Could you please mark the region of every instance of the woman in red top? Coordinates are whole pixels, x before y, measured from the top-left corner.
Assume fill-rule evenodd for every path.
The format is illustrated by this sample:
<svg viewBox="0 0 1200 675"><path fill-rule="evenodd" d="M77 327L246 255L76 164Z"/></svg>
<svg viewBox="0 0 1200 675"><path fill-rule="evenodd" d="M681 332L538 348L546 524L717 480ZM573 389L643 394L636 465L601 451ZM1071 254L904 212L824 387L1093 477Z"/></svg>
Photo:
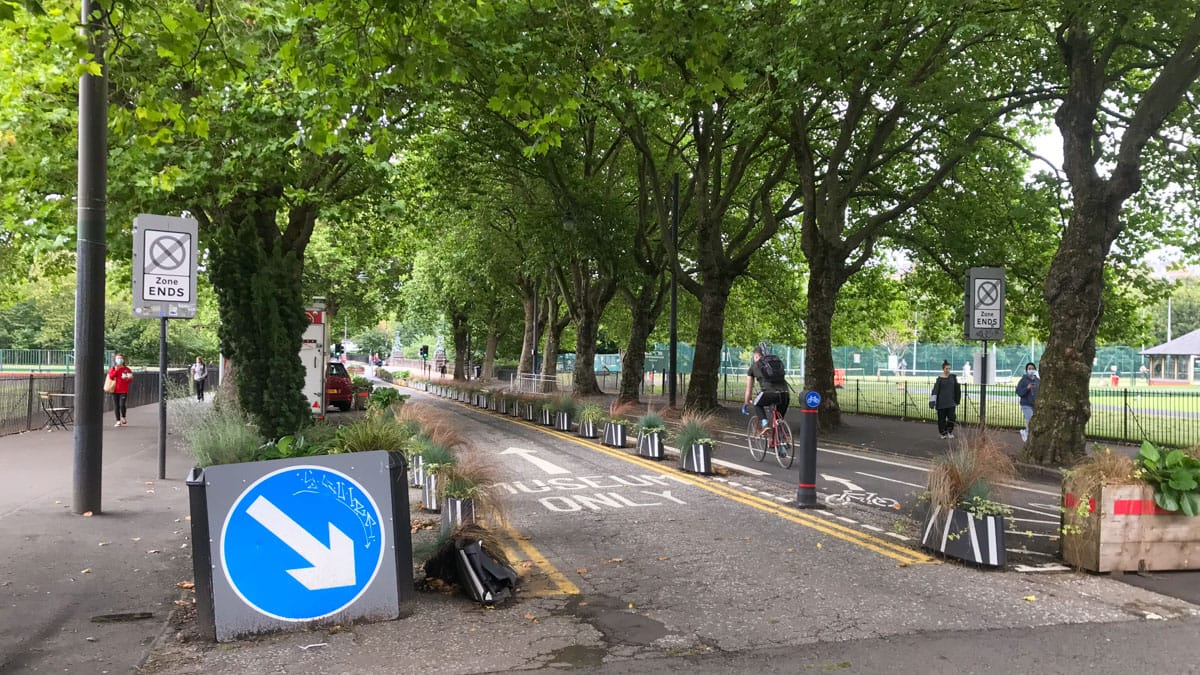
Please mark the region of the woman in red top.
<svg viewBox="0 0 1200 675"><path fill-rule="evenodd" d="M114 379L115 385L112 393L116 422L115 427L125 426L127 422L126 417L126 403L130 384L133 378L133 372L125 363L123 354L118 353L114 355L113 365L108 372L108 378Z"/></svg>

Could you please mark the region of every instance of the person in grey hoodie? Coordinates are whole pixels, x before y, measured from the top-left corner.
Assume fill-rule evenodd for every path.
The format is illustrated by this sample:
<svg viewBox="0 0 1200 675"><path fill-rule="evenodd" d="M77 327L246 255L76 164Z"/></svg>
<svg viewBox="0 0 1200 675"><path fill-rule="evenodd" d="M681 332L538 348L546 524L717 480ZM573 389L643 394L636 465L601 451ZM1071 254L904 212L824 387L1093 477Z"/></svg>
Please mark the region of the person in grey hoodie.
<svg viewBox="0 0 1200 675"><path fill-rule="evenodd" d="M1029 423L1032 417L1040 383L1036 364L1030 362L1026 364L1024 376L1017 383L1015 391L1019 398L1019 405L1025 420L1025 428L1020 431L1021 439L1028 442L1029 432Z"/></svg>

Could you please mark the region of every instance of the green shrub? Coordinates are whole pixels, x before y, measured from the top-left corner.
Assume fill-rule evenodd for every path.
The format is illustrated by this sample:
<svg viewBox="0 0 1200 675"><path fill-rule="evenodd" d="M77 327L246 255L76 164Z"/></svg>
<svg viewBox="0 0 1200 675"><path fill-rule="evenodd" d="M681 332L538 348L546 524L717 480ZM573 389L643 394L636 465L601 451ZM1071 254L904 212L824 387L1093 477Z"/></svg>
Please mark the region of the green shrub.
<svg viewBox="0 0 1200 675"><path fill-rule="evenodd" d="M402 380L408 380L411 375L409 370L401 370L397 375L398 378Z"/></svg>
<svg viewBox="0 0 1200 675"><path fill-rule="evenodd" d="M238 410L222 406L212 406L206 415L198 416L182 429L183 435L190 447L196 466L203 467L249 461L254 459L263 443L263 439L247 415Z"/></svg>
<svg viewBox="0 0 1200 675"><path fill-rule="evenodd" d="M381 367L377 367L375 370L375 377L379 379L389 383L393 382L393 376L391 372Z"/></svg>
<svg viewBox="0 0 1200 675"><path fill-rule="evenodd" d="M390 387L379 387L372 392L368 400L368 408L375 410L384 410L390 407L393 403L400 402L409 397L400 394L398 390Z"/></svg>
<svg viewBox="0 0 1200 675"><path fill-rule="evenodd" d="M647 434L665 431L665 423L662 417L658 413L652 412L647 412L638 418L638 428L642 433Z"/></svg>
<svg viewBox="0 0 1200 675"><path fill-rule="evenodd" d="M599 423L605 419L605 412L602 407L594 403L586 403L579 407L578 412L579 421L584 422Z"/></svg>
<svg viewBox="0 0 1200 675"><path fill-rule="evenodd" d="M357 421L338 430L336 442L336 452L358 452L373 451L406 452L411 441L406 427L393 421L377 417L369 417Z"/></svg>
<svg viewBox="0 0 1200 675"><path fill-rule="evenodd" d="M351 378L352 392L356 395L360 393L371 393L374 389L374 384L366 378L361 376L354 376Z"/></svg>

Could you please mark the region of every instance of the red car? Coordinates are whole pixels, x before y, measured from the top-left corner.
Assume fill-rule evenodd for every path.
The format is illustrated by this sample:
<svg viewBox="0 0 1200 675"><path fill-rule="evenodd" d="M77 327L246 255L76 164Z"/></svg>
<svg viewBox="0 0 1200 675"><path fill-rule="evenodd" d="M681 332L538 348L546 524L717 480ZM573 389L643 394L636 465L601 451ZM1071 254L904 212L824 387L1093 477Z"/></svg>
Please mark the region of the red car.
<svg viewBox="0 0 1200 675"><path fill-rule="evenodd" d="M344 365L339 362L329 362L327 367L326 382L326 404L335 406L341 411L348 411L352 407L353 399L353 393L351 379Z"/></svg>

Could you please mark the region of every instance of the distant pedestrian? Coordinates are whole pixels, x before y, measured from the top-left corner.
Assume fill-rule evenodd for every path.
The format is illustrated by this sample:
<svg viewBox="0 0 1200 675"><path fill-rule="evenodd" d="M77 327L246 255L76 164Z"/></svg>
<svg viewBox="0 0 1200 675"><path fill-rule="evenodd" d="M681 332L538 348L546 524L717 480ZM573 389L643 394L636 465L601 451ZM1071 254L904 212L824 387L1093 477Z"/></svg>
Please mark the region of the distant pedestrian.
<svg viewBox="0 0 1200 675"><path fill-rule="evenodd" d="M1019 397L1021 410L1025 421L1025 427L1019 432L1023 441L1028 441L1029 435L1029 423L1033 414L1040 383L1036 364L1029 362L1025 368L1025 374L1016 385L1015 392Z"/></svg>
<svg viewBox="0 0 1200 675"><path fill-rule="evenodd" d="M930 404L937 410L938 430L942 439L955 438L953 433L956 422L956 408L961 400L961 387L956 377L950 370L951 366L949 362L944 360L942 366L942 373L936 379L930 395Z"/></svg>
<svg viewBox="0 0 1200 675"><path fill-rule="evenodd" d="M908 365L905 359L901 358L898 365L899 376L903 378L905 375L906 370Z"/></svg>
<svg viewBox="0 0 1200 675"><path fill-rule="evenodd" d="M114 407L114 413L116 420L114 427L119 427L127 425L127 401L130 384L134 376L133 371L126 365L123 354L114 354L113 365L108 371L107 378L113 382L111 391Z"/></svg>
<svg viewBox="0 0 1200 675"><path fill-rule="evenodd" d="M206 365L201 357L197 356L196 361L191 367L191 374L198 402L203 401L206 382L208 374Z"/></svg>

